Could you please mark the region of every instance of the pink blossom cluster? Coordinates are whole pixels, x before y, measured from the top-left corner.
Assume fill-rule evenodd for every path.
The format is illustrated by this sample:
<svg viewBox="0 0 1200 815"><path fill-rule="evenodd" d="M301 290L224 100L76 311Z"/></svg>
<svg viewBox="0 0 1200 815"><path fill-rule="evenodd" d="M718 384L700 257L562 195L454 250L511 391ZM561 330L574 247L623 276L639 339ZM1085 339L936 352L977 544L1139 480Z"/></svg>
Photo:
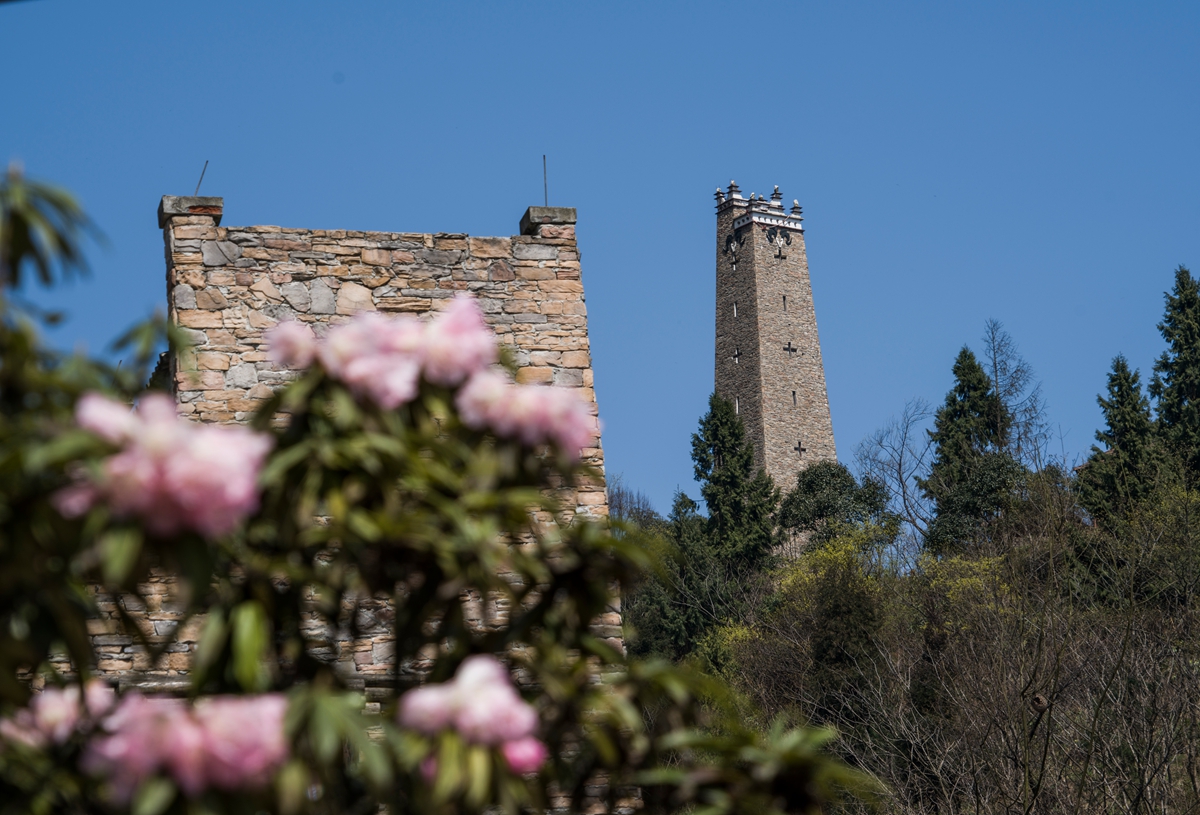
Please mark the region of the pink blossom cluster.
<svg viewBox="0 0 1200 815"><path fill-rule="evenodd" d="M75 408L78 425L122 449L104 461L97 478L82 478L56 495L56 506L68 518L83 514L99 501L107 504L117 516L140 518L152 534L168 536L187 529L212 537L234 530L259 504L258 476L271 444L269 437L245 428L201 425L179 419L173 398L163 394L150 394L140 399L137 410L93 392L82 397Z"/></svg>
<svg viewBox="0 0 1200 815"><path fill-rule="evenodd" d="M535 771L544 763L547 754L545 745L534 736L538 723L536 711L519 696L503 663L491 655L475 655L464 660L453 679L446 683L426 685L407 692L400 700L399 723L430 736L453 727L467 742L491 746L499 746L511 768L521 774Z"/></svg>
<svg viewBox="0 0 1200 815"><path fill-rule="evenodd" d="M475 429L488 429L502 437L514 437L531 446L552 442L563 451L577 458L582 447L590 446L597 431L597 423L584 402L572 391L556 387L514 384L498 371L485 370L474 374L456 396L456 405L464 424Z"/></svg>
<svg viewBox="0 0 1200 815"><path fill-rule="evenodd" d="M495 362L497 358L496 340L473 300L465 295L457 297L431 321L424 323L408 315L389 318L373 313L366 313L330 330L320 343L306 325L286 321L267 333L271 360L292 367L305 367L318 360L329 374L343 382L358 394L371 399L384 408L392 409L415 398L421 376L432 383L449 387L457 386L472 374Z"/></svg>
<svg viewBox="0 0 1200 815"><path fill-rule="evenodd" d="M531 446L552 443L576 458L582 448L590 445L597 431L597 420L574 392L559 388L517 385L491 366L497 359L496 341L476 303L469 296L461 295L427 324L408 316L389 318L369 312L331 330L323 341L319 341L308 327L298 322L283 322L268 333L271 359L291 367L305 367L318 360L328 373L362 396L389 410L415 399L422 376L431 383L460 388L455 401L464 422L474 429L487 429L502 437L516 438Z"/></svg>
<svg viewBox="0 0 1200 815"><path fill-rule="evenodd" d="M236 790L262 787L289 756L284 727L287 699L279 693L256 696L206 698L191 707L181 700L128 694L104 724L104 735L92 740L85 749L82 765L87 772L109 780L117 803L126 803L144 780L165 771L187 795L195 796L206 789Z"/></svg>
<svg viewBox="0 0 1200 815"><path fill-rule="evenodd" d="M0 719L0 740L12 743L19 743L37 749L44 749L51 744L62 745L77 731L91 725L110 711L115 702L115 696L110 688L99 680L92 679L82 689L77 684L62 688L51 687L34 696L28 705L11 716Z"/></svg>

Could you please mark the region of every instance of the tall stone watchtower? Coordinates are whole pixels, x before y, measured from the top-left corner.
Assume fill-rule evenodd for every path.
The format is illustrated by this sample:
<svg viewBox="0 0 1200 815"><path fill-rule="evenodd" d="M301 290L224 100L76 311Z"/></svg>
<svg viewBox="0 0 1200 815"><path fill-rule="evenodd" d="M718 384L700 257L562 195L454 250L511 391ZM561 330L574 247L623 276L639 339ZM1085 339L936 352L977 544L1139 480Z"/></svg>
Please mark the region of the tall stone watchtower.
<svg viewBox="0 0 1200 815"><path fill-rule="evenodd" d="M717 273L715 390L733 403L745 426L748 440L754 444L756 466L762 466L785 491L794 485L797 473L812 462L837 459L803 234L801 208L797 202L786 212L778 186L768 200L754 194L744 199L736 183L731 182L727 193L717 189Z"/></svg>

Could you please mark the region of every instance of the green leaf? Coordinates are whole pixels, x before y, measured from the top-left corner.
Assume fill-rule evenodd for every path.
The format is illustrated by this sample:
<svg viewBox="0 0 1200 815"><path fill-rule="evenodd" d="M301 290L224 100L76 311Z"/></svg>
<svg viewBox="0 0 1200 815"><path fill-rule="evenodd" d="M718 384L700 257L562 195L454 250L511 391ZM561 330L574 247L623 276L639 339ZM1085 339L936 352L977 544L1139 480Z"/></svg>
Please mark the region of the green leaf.
<svg viewBox="0 0 1200 815"><path fill-rule="evenodd" d="M276 778L276 789L279 805L279 811L284 815L293 815L301 810L304 804L309 781L309 771L302 762L294 759L284 766Z"/></svg>
<svg viewBox="0 0 1200 815"><path fill-rule="evenodd" d="M202 675L215 663L225 646L228 636L228 628L223 610L218 607L211 610L202 630L200 641L197 650L195 666L197 671L197 680L202 682Z"/></svg>
<svg viewBox="0 0 1200 815"><path fill-rule="evenodd" d="M264 663L270 639L270 624L265 611L258 602L251 600L237 605L231 615L233 666L234 675L240 685L247 691L265 690L268 678Z"/></svg>
<svg viewBox="0 0 1200 815"><path fill-rule="evenodd" d="M484 806L491 785L492 755L489 749L479 746L471 746L467 752L467 779L466 801L469 806L478 808Z"/></svg>
<svg viewBox="0 0 1200 815"><path fill-rule="evenodd" d="M143 541L140 531L130 528L119 528L108 531L100 540L99 547L102 559L102 571L106 582L117 585L124 583L140 554Z"/></svg>
<svg viewBox="0 0 1200 815"><path fill-rule="evenodd" d="M159 815L167 809L174 800L176 795L176 788L171 782L163 778L151 778L143 783L139 789L132 803L131 815Z"/></svg>

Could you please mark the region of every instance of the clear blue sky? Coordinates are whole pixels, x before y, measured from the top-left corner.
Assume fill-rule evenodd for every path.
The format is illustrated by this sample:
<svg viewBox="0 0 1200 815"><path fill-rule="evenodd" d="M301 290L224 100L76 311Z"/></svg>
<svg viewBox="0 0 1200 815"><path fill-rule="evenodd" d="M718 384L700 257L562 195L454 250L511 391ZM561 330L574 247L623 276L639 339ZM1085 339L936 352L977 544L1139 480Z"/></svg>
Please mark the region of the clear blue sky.
<svg viewBox="0 0 1200 815"><path fill-rule="evenodd" d="M94 275L52 296L72 317L53 341L97 349L165 300L162 244L153 213L162 194L191 194L205 160L211 160L201 193L226 197L226 223L512 235L525 208L542 200L541 155L549 154L550 204L576 206L608 467L666 509L676 487L695 493L688 441L713 384L714 188L736 178L744 192L780 189L805 207L809 257L839 456L850 462L856 444L915 396L941 401L958 347L977 342L987 318L1002 320L1041 379L1063 453L1086 452L1100 419L1095 401L1113 356L1122 351L1145 375L1162 346L1155 327L1176 264L1199 267L1200 7L1193 3L712 3L80 2L34 0L0 4L0 73L6 80L0 119L0 159L21 158L31 174L75 189L109 239L92 253Z"/></svg>

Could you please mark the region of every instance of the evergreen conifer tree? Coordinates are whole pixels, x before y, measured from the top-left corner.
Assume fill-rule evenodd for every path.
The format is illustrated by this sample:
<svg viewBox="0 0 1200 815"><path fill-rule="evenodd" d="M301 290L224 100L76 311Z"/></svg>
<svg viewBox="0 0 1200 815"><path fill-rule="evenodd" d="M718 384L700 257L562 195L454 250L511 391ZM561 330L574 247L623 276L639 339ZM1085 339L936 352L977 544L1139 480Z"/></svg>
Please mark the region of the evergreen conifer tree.
<svg viewBox="0 0 1200 815"><path fill-rule="evenodd" d="M714 393L710 398L709 411L701 420L699 430L692 438L692 455L696 479L702 483L701 494L707 506L709 547L733 567L754 568L764 563L778 544L774 515L780 501L780 492L763 468L755 472L753 466L754 446L746 441L744 427L731 402Z"/></svg>
<svg viewBox="0 0 1200 815"><path fill-rule="evenodd" d="M1108 375L1107 396L1096 397L1105 418L1105 428L1096 432L1096 438L1104 447L1092 446L1091 455L1079 474L1080 503L1101 523L1106 523L1127 513L1132 506L1152 492L1156 485L1159 459L1149 401L1142 393L1138 370L1130 370L1126 358L1118 354Z"/></svg>
<svg viewBox="0 0 1200 815"><path fill-rule="evenodd" d="M935 427L930 436L936 451L929 477L917 483L935 503L936 515L926 532L926 544L935 554L944 554L958 547L984 524L1002 511L1019 480L1022 469L1003 446L1012 422L1012 416L996 392L992 381L969 348L963 346L952 368L956 383L935 416Z"/></svg>
<svg viewBox="0 0 1200 815"><path fill-rule="evenodd" d="M1192 277L1188 269L1180 265L1176 272L1173 291L1166 294L1166 313L1158 327L1169 347L1155 364L1149 391L1156 401L1158 430L1161 437L1193 475L1200 472L1200 281Z"/></svg>
<svg viewBox="0 0 1200 815"><path fill-rule="evenodd" d="M937 451L929 478L919 481L919 485L931 499L940 505L967 477L984 452L996 449L1007 435L1011 417L996 393L989 377L972 351L964 345L952 367L955 383L935 417L935 429L929 433Z"/></svg>

